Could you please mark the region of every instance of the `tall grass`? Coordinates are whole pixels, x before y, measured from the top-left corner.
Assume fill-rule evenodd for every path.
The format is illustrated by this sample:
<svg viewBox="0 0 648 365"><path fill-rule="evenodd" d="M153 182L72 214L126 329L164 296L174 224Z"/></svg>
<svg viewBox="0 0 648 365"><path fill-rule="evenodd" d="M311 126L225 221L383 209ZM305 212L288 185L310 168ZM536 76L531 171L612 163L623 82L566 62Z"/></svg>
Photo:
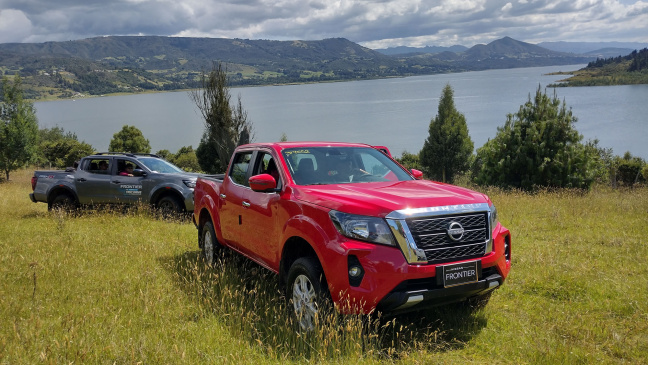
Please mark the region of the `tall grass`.
<svg viewBox="0 0 648 365"><path fill-rule="evenodd" d="M534 194L493 190L487 192L497 205L501 220L513 233L513 271L504 286L495 293L486 309L475 312L458 305L442 307L411 315L388 318L329 315L316 332L302 335L288 319L289 308L274 275L235 254L223 252L211 267L202 263L197 247L197 232L188 219L170 221L157 218L146 209L82 211L78 214L47 212L45 204L33 204L28 200L30 170L11 174L14 180L0 185L0 362L5 363L329 363L594 363L644 363L648 361L648 253L645 236L648 230L648 189L541 192Z"/></svg>

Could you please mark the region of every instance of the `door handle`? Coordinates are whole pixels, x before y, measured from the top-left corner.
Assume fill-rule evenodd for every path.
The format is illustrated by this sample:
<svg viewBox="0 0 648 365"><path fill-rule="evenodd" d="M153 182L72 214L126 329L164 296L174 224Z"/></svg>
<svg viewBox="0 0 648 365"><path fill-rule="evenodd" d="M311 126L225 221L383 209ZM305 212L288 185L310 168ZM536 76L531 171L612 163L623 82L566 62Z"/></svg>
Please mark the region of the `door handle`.
<svg viewBox="0 0 648 365"><path fill-rule="evenodd" d="M252 205L248 202L242 202L243 207L248 208Z"/></svg>
<svg viewBox="0 0 648 365"><path fill-rule="evenodd" d="M88 181L84 178L80 178L78 179L77 180L77 181L82 182Z"/></svg>
<svg viewBox="0 0 648 365"><path fill-rule="evenodd" d="M116 181L112 181L112 183L116 184L120 184L121 182L122 181L114 180Z"/></svg>
<svg viewBox="0 0 648 365"><path fill-rule="evenodd" d="M219 197L222 199L226 199L226 195L222 193L218 195L220 196Z"/></svg>

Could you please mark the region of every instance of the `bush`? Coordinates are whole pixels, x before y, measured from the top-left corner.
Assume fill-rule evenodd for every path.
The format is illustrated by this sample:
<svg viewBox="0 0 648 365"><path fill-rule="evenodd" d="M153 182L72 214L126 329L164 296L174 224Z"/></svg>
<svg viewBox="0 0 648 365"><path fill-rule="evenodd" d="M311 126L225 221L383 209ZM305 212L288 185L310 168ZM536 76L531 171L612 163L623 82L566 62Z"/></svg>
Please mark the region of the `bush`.
<svg viewBox="0 0 648 365"><path fill-rule="evenodd" d="M413 169L422 170L421 164L420 163L420 159L418 154L413 154L406 151L404 151L401 156L400 158L395 158L395 160L408 169Z"/></svg>
<svg viewBox="0 0 648 365"><path fill-rule="evenodd" d="M646 182L646 173L648 168L645 161L641 158L632 156L630 152L626 152L623 157L616 157L615 161L616 163L616 172L614 178L614 182L623 186L633 186L633 185Z"/></svg>
<svg viewBox="0 0 648 365"><path fill-rule="evenodd" d="M560 102L555 94L551 99L539 87L534 98L527 101L516 114L508 114L506 124L499 128L496 136L477 151L477 156L472 168L473 179L477 184L516 188L530 190L540 187L564 187L589 188L593 180L593 167L592 150L581 143L582 137L575 129L574 124L577 120L567 108L565 102Z"/></svg>

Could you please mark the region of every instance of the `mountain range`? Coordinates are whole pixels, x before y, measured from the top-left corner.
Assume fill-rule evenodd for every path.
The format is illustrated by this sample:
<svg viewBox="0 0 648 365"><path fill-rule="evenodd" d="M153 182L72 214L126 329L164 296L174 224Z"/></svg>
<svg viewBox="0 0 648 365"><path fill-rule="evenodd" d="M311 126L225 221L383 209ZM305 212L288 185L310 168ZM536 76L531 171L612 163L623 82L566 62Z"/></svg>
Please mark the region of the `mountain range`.
<svg viewBox="0 0 648 365"><path fill-rule="evenodd" d="M562 41L558 42L541 42L536 45L549 50L558 52L576 54L586 57L607 58L627 55L633 51L648 47L648 43L628 42L569 42ZM448 51L456 53L464 52L470 48L460 45L454 45L449 47L436 46L414 47L401 46L375 50L386 55L396 55L433 54L438 54Z"/></svg>
<svg viewBox="0 0 648 365"><path fill-rule="evenodd" d="M210 70L216 60L225 63L232 85L251 85L349 80L404 76L501 68L578 64L588 63L597 57L556 51L506 37L487 44L468 48L456 46L445 49L437 48L437 53L423 52L400 54L388 54L367 48L343 38L338 38L310 41L285 41L209 38L193 38L146 36L109 36L62 42L28 43L0 43L0 69L5 76L20 73L29 91L29 98L68 97L83 94L101 94L147 90L172 90L199 87L202 72Z"/></svg>

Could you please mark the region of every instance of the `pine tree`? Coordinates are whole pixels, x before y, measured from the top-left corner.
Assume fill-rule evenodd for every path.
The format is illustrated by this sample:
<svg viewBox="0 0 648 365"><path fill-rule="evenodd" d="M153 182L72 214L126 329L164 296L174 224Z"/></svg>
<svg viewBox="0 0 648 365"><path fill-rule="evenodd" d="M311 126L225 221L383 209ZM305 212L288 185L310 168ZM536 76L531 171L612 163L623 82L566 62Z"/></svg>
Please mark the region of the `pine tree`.
<svg viewBox="0 0 648 365"><path fill-rule="evenodd" d="M561 103L556 94L551 98L538 87L535 97L528 100L516 114L509 114L504 126L499 128L496 137L477 150L477 156L473 172L475 180L478 184L520 188L530 190L539 187L570 187L587 188L593 180L591 164L592 160L587 148L581 143L582 137L576 130L573 124L578 120L566 106L565 101Z"/></svg>
<svg viewBox="0 0 648 365"><path fill-rule="evenodd" d="M474 146L473 142L469 136L465 116L456 110L453 98L453 88L448 84L444 87L438 107L438 113L431 121L429 127L429 134L420 153L420 162L428 176L432 179L444 182L453 182L456 175L468 169Z"/></svg>

